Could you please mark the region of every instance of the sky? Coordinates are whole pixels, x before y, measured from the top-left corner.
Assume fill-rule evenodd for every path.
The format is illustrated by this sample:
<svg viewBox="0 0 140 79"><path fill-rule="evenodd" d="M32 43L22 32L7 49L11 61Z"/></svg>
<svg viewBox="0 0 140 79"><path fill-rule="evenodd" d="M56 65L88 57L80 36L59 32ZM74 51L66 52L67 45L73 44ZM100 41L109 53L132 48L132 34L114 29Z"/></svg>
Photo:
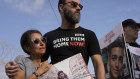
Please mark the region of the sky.
<svg viewBox="0 0 140 79"><path fill-rule="evenodd" d="M58 0L5 0L0 0L0 44L2 44L1 42L11 47L13 47L17 50L23 51L22 50L20 44L20 38L23 32L30 29L35 29L39 30L43 34L59 27L61 23L61 18L58 9L58 5L57 7ZM140 23L140 0L80 0L81 4L84 6L82 11L81 12L81 21L77 24L83 27L91 30L95 32L97 37L99 40L104 36L118 24L122 22L124 20L130 18L136 20L136 22ZM93 68L92 64L90 61L88 66L91 73L94 73L92 68ZM139 39L137 41L140 45L140 39ZM2 55L1 51L3 50L0 50L0 55ZM13 53L7 53L10 54L15 54ZM51 2L51 6L49 2L49 1ZM53 10L51 7L52 4ZM14 55L13 58L15 57Z"/></svg>

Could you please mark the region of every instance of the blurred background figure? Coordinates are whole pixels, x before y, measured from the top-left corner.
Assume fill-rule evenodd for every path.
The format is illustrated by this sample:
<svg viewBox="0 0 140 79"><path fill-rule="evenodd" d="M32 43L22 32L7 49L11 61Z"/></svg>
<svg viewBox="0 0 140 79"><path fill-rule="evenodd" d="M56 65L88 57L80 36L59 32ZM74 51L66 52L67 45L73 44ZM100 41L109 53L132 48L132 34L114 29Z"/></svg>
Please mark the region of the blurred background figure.
<svg viewBox="0 0 140 79"><path fill-rule="evenodd" d="M140 46L136 41L138 37L138 32L140 28L140 23L136 23L136 21L132 19L127 19L122 22L122 23L124 34L125 40L128 45L135 47L139 47L140 49Z"/></svg>

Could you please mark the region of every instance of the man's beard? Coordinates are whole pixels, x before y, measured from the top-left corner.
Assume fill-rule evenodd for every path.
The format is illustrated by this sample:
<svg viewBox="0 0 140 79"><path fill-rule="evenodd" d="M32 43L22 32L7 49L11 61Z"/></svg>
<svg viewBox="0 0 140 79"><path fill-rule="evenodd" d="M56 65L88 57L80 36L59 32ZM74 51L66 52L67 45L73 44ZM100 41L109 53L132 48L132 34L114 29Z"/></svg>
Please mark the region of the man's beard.
<svg viewBox="0 0 140 79"><path fill-rule="evenodd" d="M77 11L73 12L67 9L69 8L65 7L64 7L63 11L64 9L64 16L68 22L73 23L71 24L75 24L79 23L80 19L80 11Z"/></svg>

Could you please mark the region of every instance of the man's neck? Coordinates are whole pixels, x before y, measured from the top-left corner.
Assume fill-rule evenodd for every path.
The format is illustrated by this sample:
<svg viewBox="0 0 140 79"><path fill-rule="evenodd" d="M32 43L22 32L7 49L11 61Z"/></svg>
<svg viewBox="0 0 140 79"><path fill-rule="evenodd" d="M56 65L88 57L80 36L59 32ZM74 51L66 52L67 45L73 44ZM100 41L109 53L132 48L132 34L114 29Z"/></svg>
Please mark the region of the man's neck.
<svg viewBox="0 0 140 79"><path fill-rule="evenodd" d="M63 17L62 18L62 23L60 27L63 29L74 29L79 27L79 26L70 22L66 19Z"/></svg>
<svg viewBox="0 0 140 79"><path fill-rule="evenodd" d="M63 29L74 29L80 27L78 25L69 23L62 23L62 25L60 27Z"/></svg>

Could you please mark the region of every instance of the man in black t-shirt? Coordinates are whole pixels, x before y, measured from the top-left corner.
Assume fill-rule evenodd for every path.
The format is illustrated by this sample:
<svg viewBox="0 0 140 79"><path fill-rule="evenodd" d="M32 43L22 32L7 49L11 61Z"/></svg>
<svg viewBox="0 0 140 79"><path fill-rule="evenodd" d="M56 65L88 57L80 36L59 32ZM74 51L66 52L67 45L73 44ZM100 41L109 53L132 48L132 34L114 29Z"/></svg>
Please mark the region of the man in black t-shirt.
<svg viewBox="0 0 140 79"><path fill-rule="evenodd" d="M88 63L89 57L91 57L94 66L96 77L96 79L105 79L105 75L104 66L102 61L100 49L97 38L95 34L95 33L80 26L76 25L80 20L80 10L82 10L83 6L81 5L79 0L59 0L58 7L62 20L61 26L58 28L52 31L45 34L44 37L46 37L48 39L47 46L47 51L43 58L43 60L46 60L50 55L51 57L51 63L53 64L63 60L74 55L78 53L81 53L87 65Z"/></svg>
<svg viewBox="0 0 140 79"><path fill-rule="evenodd" d="M76 25L80 20L80 11L82 10L83 6L81 5L79 0L59 0L58 7L61 17L62 21L61 26L55 30L52 31L45 34L44 37L46 37L48 41L47 42L47 51L45 55L43 56L43 60L47 60L50 55L51 57L51 63L54 64L61 61L78 53L81 53L87 65L88 63L89 57L91 57L94 67L95 71L96 79L105 79L105 71L104 66L102 60L100 49L97 38L94 32L91 31L81 27L81 26ZM8 73L8 68L6 70Z"/></svg>
<svg viewBox="0 0 140 79"><path fill-rule="evenodd" d="M43 60L46 60L49 55L51 55L51 63L54 64L61 61L78 53L81 53L86 63L87 64L88 64L89 56L96 55L101 55L100 50L97 38L96 37L95 33L89 30L85 29L80 26L78 28L72 29L71 30L63 29L60 27L55 30L52 31L45 34L44 37L48 38L47 39L47 51L43 58Z"/></svg>

